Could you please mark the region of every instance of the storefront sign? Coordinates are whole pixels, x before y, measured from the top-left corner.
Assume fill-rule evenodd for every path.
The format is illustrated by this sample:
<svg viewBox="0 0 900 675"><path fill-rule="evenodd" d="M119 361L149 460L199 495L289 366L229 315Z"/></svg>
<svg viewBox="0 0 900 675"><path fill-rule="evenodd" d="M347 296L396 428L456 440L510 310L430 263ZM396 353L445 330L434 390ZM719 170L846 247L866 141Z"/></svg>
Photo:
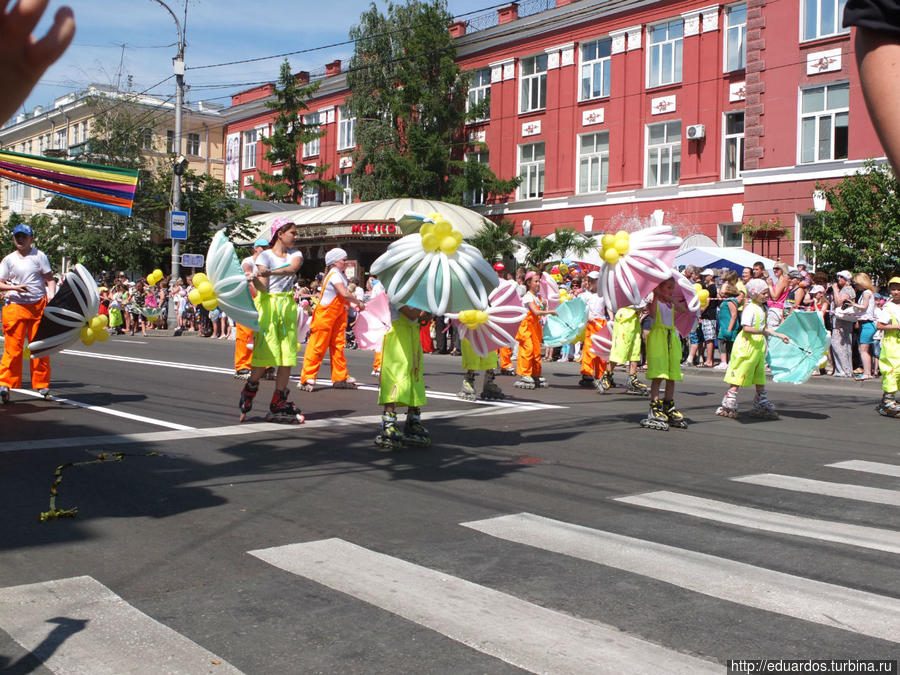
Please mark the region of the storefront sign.
<svg viewBox="0 0 900 675"><path fill-rule="evenodd" d="M393 223L360 223L351 225L351 234L369 234L380 235L397 234L397 226Z"/></svg>
<svg viewBox="0 0 900 675"><path fill-rule="evenodd" d="M372 237L385 236L401 236L401 231L394 222L384 221L342 223L323 225L302 225L297 228L297 236L299 240L322 239L337 237L360 236Z"/></svg>

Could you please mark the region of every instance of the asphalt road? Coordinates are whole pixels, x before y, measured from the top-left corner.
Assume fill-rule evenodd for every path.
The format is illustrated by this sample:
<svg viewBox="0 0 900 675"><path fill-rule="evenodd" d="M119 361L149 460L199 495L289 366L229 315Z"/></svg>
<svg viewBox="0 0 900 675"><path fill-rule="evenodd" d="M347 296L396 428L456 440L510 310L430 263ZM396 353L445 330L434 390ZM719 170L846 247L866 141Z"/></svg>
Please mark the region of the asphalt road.
<svg viewBox="0 0 900 675"><path fill-rule="evenodd" d="M272 384L266 382L248 421L238 425L238 383L232 379L232 343L191 338L125 337L53 357L53 402L16 392L0 416L0 673L479 673L724 672L727 659L897 658L900 639L900 589L896 574L900 543L900 422L875 415L880 385L822 378L801 386L770 385L781 420L723 419L713 413L724 391L720 371L688 370L675 398L691 422L689 430L641 430L647 400L579 388L575 364L544 364L551 388L527 392L512 388L513 378L497 378L511 400L490 404L459 401L460 358L426 355L429 402L424 416L434 447L388 452L373 446L380 414L369 352L349 352L350 371L365 385L360 391L322 389L291 394L308 418L303 426L267 425L263 419ZM71 462L58 486L57 508L77 508L77 517L43 522L56 467ZM120 461L88 462L109 451L125 453ZM742 391L740 402L748 410L752 394Z"/></svg>

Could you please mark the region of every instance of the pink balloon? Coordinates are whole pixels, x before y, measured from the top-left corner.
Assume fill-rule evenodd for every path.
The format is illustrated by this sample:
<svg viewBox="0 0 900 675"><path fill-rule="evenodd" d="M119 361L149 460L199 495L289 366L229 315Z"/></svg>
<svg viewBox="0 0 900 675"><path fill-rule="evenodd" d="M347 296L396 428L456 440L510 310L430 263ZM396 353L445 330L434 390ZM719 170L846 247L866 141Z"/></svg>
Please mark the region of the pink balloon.
<svg viewBox="0 0 900 675"><path fill-rule="evenodd" d="M379 289L366 304L365 310L359 313L353 329L358 347L366 350L381 351L382 339L391 326L391 319L389 302L387 294L379 284Z"/></svg>
<svg viewBox="0 0 900 675"><path fill-rule="evenodd" d="M550 274L543 272L541 277L540 286L540 293L546 301L548 310L554 310L560 305L559 288L556 282Z"/></svg>

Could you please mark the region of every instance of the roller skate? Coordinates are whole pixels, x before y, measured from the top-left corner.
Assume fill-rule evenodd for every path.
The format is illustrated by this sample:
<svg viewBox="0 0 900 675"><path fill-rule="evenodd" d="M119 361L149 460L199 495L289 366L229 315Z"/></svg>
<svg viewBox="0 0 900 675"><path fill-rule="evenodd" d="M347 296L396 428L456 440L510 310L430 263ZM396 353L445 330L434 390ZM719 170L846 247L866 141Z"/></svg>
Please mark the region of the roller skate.
<svg viewBox="0 0 900 675"><path fill-rule="evenodd" d="M301 424L305 421L305 417L301 413L300 409L296 408L293 403L288 400L288 389L283 390L275 390L270 405L270 410L266 417L266 422L271 422L285 424Z"/></svg>
<svg viewBox="0 0 900 675"><path fill-rule="evenodd" d="M514 369L510 368L502 368L500 369L499 370L499 375L508 376L514 376L516 375L516 371Z"/></svg>
<svg viewBox="0 0 900 675"><path fill-rule="evenodd" d="M675 408L673 400L663 400L663 410L667 418L670 427L685 429L688 427L687 423L683 414Z"/></svg>
<svg viewBox="0 0 900 675"><path fill-rule="evenodd" d="M524 389L535 389L536 385L535 380L531 376L523 375L520 379L514 383L514 387Z"/></svg>
<svg viewBox="0 0 900 675"><path fill-rule="evenodd" d="M45 387L38 390L38 392L44 399L49 400L51 399L51 394L50 389Z"/></svg>
<svg viewBox="0 0 900 675"><path fill-rule="evenodd" d="M545 378L541 377L536 377L535 379L534 377L536 389L537 388L546 388L549 386Z"/></svg>
<svg viewBox="0 0 900 675"><path fill-rule="evenodd" d="M276 368L272 367L267 367L265 373L265 379L270 380L275 380L277 375Z"/></svg>
<svg viewBox="0 0 900 675"><path fill-rule="evenodd" d="M250 373L250 369L239 369L235 371L234 380L241 380L245 381L249 379Z"/></svg>
<svg viewBox="0 0 900 675"><path fill-rule="evenodd" d="M475 383L476 375L474 371L467 371L462 382L461 388L457 395L461 399L469 401L475 401L477 398L475 388Z"/></svg>
<svg viewBox="0 0 900 675"><path fill-rule="evenodd" d="M377 446L389 449L398 449L403 447L403 434L399 428L397 422L397 415L393 412L385 412L382 416L382 432L376 437L375 442Z"/></svg>
<svg viewBox="0 0 900 675"><path fill-rule="evenodd" d="M253 383L248 380L245 384L241 392L239 405L240 411L240 422L243 422L252 408L253 400L257 394L259 389L259 383Z"/></svg>
<svg viewBox="0 0 900 675"><path fill-rule="evenodd" d="M607 369L600 378L596 380L594 386L601 393L605 393L615 386L613 379L612 372Z"/></svg>
<svg viewBox="0 0 900 675"><path fill-rule="evenodd" d="M717 408L716 415L736 419L738 416L738 406L735 393L728 391L723 398L721 406Z"/></svg>
<svg viewBox="0 0 900 675"><path fill-rule="evenodd" d="M506 396L495 382L495 377L492 370L486 370L485 372L483 388L480 395L483 400L502 400L506 398Z"/></svg>
<svg viewBox="0 0 900 675"><path fill-rule="evenodd" d="M335 382L332 383L332 389L358 389L357 381L352 377L348 376L346 379Z"/></svg>
<svg viewBox="0 0 900 675"><path fill-rule="evenodd" d="M9 387L5 386L0 386L0 402L4 405L10 403L10 391Z"/></svg>
<svg viewBox="0 0 900 675"><path fill-rule="evenodd" d="M766 392L767 391L763 390L757 393L752 408L749 413L752 417L756 417L766 419L778 419L779 416L772 402L768 400Z"/></svg>
<svg viewBox="0 0 900 675"><path fill-rule="evenodd" d="M380 369L374 369L371 371L371 375L374 376L379 376L380 378Z"/></svg>
<svg viewBox="0 0 900 675"><path fill-rule="evenodd" d="M295 386L299 391L312 392L315 390L316 379L312 379L305 382L300 382Z"/></svg>
<svg viewBox="0 0 900 675"><path fill-rule="evenodd" d="M596 381L593 377L586 375L582 375L578 383L580 387L588 388L592 388L596 386Z"/></svg>
<svg viewBox="0 0 900 675"><path fill-rule="evenodd" d="M649 396L650 392L649 387L643 383L638 381L636 374L631 374L628 384L625 391L626 394L640 396Z"/></svg>
<svg viewBox="0 0 900 675"><path fill-rule="evenodd" d="M420 420L420 409L415 407L409 407L407 414L402 436L403 444L418 447L429 447L432 443L428 432L422 424Z"/></svg>
<svg viewBox="0 0 900 675"><path fill-rule="evenodd" d="M661 401L658 400L650 402L648 417L640 421L641 427L657 430L669 430L669 425L668 418L665 412Z"/></svg>
<svg viewBox="0 0 900 675"><path fill-rule="evenodd" d="M880 415L888 417L900 418L900 404L895 400L894 396L888 393L884 393L881 402L876 408L876 410ZM0 395L2 395L2 389L0 389Z"/></svg>

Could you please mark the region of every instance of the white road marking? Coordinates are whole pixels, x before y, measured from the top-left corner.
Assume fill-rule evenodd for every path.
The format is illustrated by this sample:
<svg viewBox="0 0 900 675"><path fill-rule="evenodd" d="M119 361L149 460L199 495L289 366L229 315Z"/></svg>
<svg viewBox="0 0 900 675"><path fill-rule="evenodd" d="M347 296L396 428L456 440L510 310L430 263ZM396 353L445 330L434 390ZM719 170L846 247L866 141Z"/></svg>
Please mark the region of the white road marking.
<svg viewBox="0 0 900 675"><path fill-rule="evenodd" d="M720 599L882 639L900 642L900 600L758 567L728 559L550 519L527 513L522 513L460 524L488 535L638 574Z"/></svg>
<svg viewBox="0 0 900 675"><path fill-rule="evenodd" d="M900 477L900 465L869 461L857 460L850 460L825 465L829 467L891 476Z"/></svg>
<svg viewBox="0 0 900 675"><path fill-rule="evenodd" d="M616 628L554 611L472 582L366 549L338 538L253 551L248 553L274 566L346 594L419 624L479 651L531 672L597 675L653 672L663 665L666 673L720 673L722 668L719 664L686 655L629 635Z"/></svg>
<svg viewBox="0 0 900 675"><path fill-rule="evenodd" d="M758 474L732 478L732 481L747 483L756 485L841 498L896 506L900 506L900 491L848 484L838 483L777 474Z"/></svg>
<svg viewBox="0 0 900 675"><path fill-rule="evenodd" d="M106 414L166 428L180 430L190 430L195 428L162 420L116 410L108 407L89 404L53 395L50 395L49 400L74 406ZM25 395L37 398L44 398L41 394L33 390L19 389L13 389L14 392Z"/></svg>
<svg viewBox="0 0 900 675"><path fill-rule="evenodd" d="M900 532L850 524L821 520L740 506L724 502L666 491L654 492L615 498L618 501L644 507L679 513L747 528L793 535L900 554Z"/></svg>
<svg viewBox="0 0 900 675"><path fill-rule="evenodd" d="M218 675L241 673L235 667L182 635L144 614L88 575L72 578L0 589L0 626L19 644L37 657L52 671L59 673L80 673L89 672L93 675L120 675L127 673L147 672L173 674L214 673Z"/></svg>

